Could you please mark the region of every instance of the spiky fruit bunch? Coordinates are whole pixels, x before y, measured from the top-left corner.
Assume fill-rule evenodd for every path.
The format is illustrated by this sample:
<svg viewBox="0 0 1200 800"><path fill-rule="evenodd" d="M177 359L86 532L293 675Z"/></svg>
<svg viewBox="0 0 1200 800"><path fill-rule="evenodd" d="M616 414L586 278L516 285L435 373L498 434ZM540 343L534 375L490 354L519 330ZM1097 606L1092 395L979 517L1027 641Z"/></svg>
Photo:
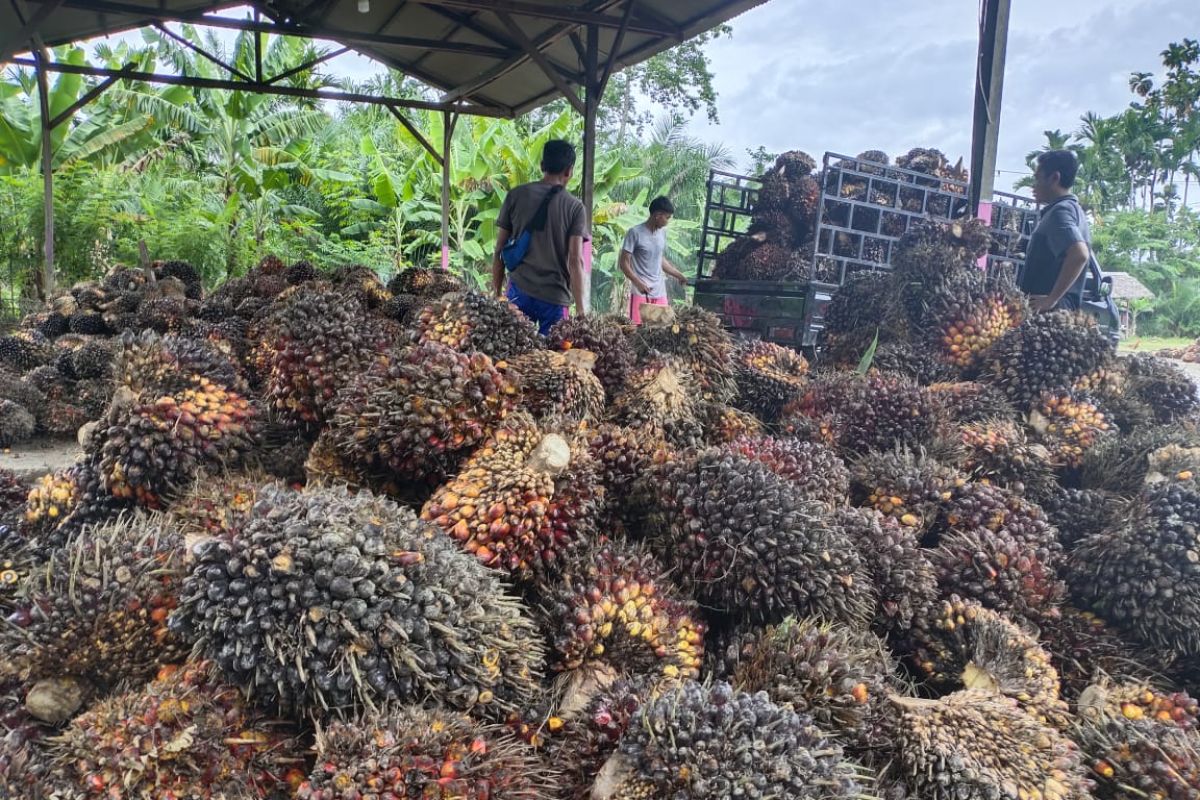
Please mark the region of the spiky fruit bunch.
<svg viewBox="0 0 1200 800"><path fill-rule="evenodd" d="M36 429L36 421L34 415L24 407L11 400L5 399L0 399L0 448L7 448L25 441L33 437Z"/></svg>
<svg viewBox="0 0 1200 800"><path fill-rule="evenodd" d="M604 525L632 534L639 534L651 500L651 494L643 479L655 465L662 464L671 457L672 451L659 434L603 423L587 433L586 447L595 466L606 496Z"/></svg>
<svg viewBox="0 0 1200 800"><path fill-rule="evenodd" d="M300 260L287 267L283 274L284 279L289 285L293 286L317 280L320 276L318 269L310 262L306 260Z"/></svg>
<svg viewBox="0 0 1200 800"><path fill-rule="evenodd" d="M448 711L407 708L389 711L356 724L336 722L318 733L316 766L295 793L296 800L342 800L371 797L420 800L458 800L462 798L489 798L493 800L543 800L551 789L550 775L533 750L500 725L484 725Z"/></svg>
<svg viewBox="0 0 1200 800"><path fill-rule="evenodd" d="M1070 606L1061 606L1052 614L1043 615L1036 620L1040 642L1051 658L1051 662L1060 675L1061 695L1071 702L1102 676L1135 676L1148 673L1148 669L1138 662L1130 646L1116 631L1095 615Z"/></svg>
<svg viewBox="0 0 1200 800"><path fill-rule="evenodd" d="M576 421L597 420L603 412L605 403L604 388L592 370L596 355L583 349L572 349L564 353L547 350L535 351L518 356L510 362L510 373L519 390L523 407L538 418L552 418Z"/></svg>
<svg viewBox="0 0 1200 800"><path fill-rule="evenodd" d="M837 373L814 379L806 393L784 410L782 417L785 423L793 416L809 417L829 427L839 448L850 453L889 448L899 444L916 445L931 435L935 421L934 409L929 397L917 384L906 378L878 373L867 375Z"/></svg>
<svg viewBox="0 0 1200 800"><path fill-rule="evenodd" d="M727 446L733 452L766 465L772 472L790 481L804 498L822 502L834 507L846 504L849 490L849 473L843 461L831 447L815 442L805 442L792 439L778 439L768 436L742 437Z"/></svg>
<svg viewBox="0 0 1200 800"><path fill-rule="evenodd" d="M158 297L145 300L140 304L136 314L137 326L139 330L150 329L162 334L173 333L180 333L184 328L191 314L187 301L177 297Z"/></svg>
<svg viewBox="0 0 1200 800"><path fill-rule="evenodd" d="M1079 541L1089 536L1098 534L1116 522L1125 511L1126 502L1114 494L1101 490L1064 487L1053 482L1045 491L1037 494L1036 499L1046 515L1048 522L1057 529L1060 543L1067 552Z"/></svg>
<svg viewBox="0 0 1200 800"><path fill-rule="evenodd" d="M159 664L180 659L185 651L184 644L167 630L167 616L174 607L182 576L183 545L181 536L162 521L150 517L134 516L106 524L91 526L73 536L51 559L47 568L29 579L22 604L9 619L15 624L0 631L0 646L11 656L5 664L30 683L49 678L70 678L105 689L119 681L150 677Z"/></svg>
<svg viewBox="0 0 1200 800"><path fill-rule="evenodd" d="M334 410L337 392L355 375L364 370L376 359L385 345L385 337L368 317L361 303L350 294L324 289L317 284L307 284L282 300L267 323L265 369L263 373L264 395L268 403L284 417L297 424L314 424L324 422Z"/></svg>
<svg viewBox="0 0 1200 800"><path fill-rule="evenodd" d="M965 481L965 476L952 467L943 464L923 450L898 447L882 451L870 451L851 460L850 469L853 502L879 512L898 521L902 526L922 532L933 524L943 503L950 499L952 490Z"/></svg>
<svg viewBox="0 0 1200 800"><path fill-rule="evenodd" d="M670 311L661 321L645 320L634 335L633 342L637 351L643 358L663 355L674 358L689 369L696 379L701 390L701 399L711 402L728 402L736 392L734 353L734 345L729 335L724 329L718 316L696 306L684 306Z"/></svg>
<svg viewBox="0 0 1200 800"><path fill-rule="evenodd" d="M109 343L103 340L94 340L85 343L80 347L71 352L71 362L72 370L77 379L100 378L107 378L111 376L113 369L114 349Z"/></svg>
<svg viewBox="0 0 1200 800"><path fill-rule="evenodd" d="M1195 413L1200 407L1200 402L1195 383L1183 370L1164 359L1139 354L1135 354L1125 361L1128 374L1128 391L1149 405L1160 423L1168 423Z"/></svg>
<svg viewBox="0 0 1200 800"><path fill-rule="evenodd" d="M74 438L81 427L88 422L93 419L93 415L83 408L68 402L55 400L46 402L41 411L39 430L50 436L58 438Z"/></svg>
<svg viewBox="0 0 1200 800"><path fill-rule="evenodd" d="M369 473L362 465L347 458L335 443L330 429L321 432L309 448L303 464L306 485L315 486L343 486L352 491L376 487L378 476Z"/></svg>
<svg viewBox="0 0 1200 800"><path fill-rule="evenodd" d="M38 479L28 492L24 512L25 522L37 529L44 530L54 528L74 509L77 498L77 484L75 472L69 469L45 475Z"/></svg>
<svg viewBox="0 0 1200 800"><path fill-rule="evenodd" d="M990 483L1039 496L1049 490L1054 481L1049 461L1050 453L1044 446L1030 443L1023 429L1009 419L992 419L960 425L949 442L956 451L955 465L974 480Z"/></svg>
<svg viewBox="0 0 1200 800"><path fill-rule="evenodd" d="M794 351L769 342L759 341L738 346L734 356L737 391L737 405L769 421L775 419L786 404L797 399L805 388L808 365L803 356Z"/></svg>
<svg viewBox="0 0 1200 800"><path fill-rule="evenodd" d="M222 684L209 663L202 662L164 668L157 679L146 686L106 699L73 720L50 748L56 765L47 783L51 789L76 798L144 797L169 798L226 798L238 800L267 797L285 787L289 768L301 763L300 748L288 739L285 729L249 709L237 688Z"/></svg>
<svg viewBox="0 0 1200 800"><path fill-rule="evenodd" d="M639 367L629 378L625 390L611 400L610 411L613 421L627 427L650 431L678 447L696 446L703 441L703 431L699 417L704 407L699 401L701 391L692 371L674 360L656 358Z"/></svg>
<svg viewBox="0 0 1200 800"><path fill-rule="evenodd" d="M934 383L927 388L940 415L952 423L976 422L994 418L1013 418L1016 412L1000 390L987 384L967 381L968 382Z"/></svg>
<svg viewBox="0 0 1200 800"><path fill-rule="evenodd" d="M730 443L744 437L757 437L765 435L766 431L764 424L752 414L733 407L720 404L705 404L700 413L705 443L710 445Z"/></svg>
<svg viewBox="0 0 1200 800"><path fill-rule="evenodd" d="M630 547L606 542L575 558L563 572L562 582L550 589L547 606L558 670L576 670L591 661L603 661L629 673L656 672L667 679L698 679L702 662L705 626L693 601L683 598L651 555Z"/></svg>
<svg viewBox="0 0 1200 800"><path fill-rule="evenodd" d="M391 299L391 295L377 274L369 267L355 264L340 266L334 270L329 278L335 287L356 296L367 309L377 309Z"/></svg>
<svg viewBox="0 0 1200 800"><path fill-rule="evenodd" d="M236 464L255 444L256 410L245 397L200 377L194 387L150 400L147 395L127 406L115 405L97 432L99 445L92 445L99 458L98 467L108 491L116 498L132 500L145 507L158 508L174 491L189 483L199 469Z"/></svg>
<svg viewBox="0 0 1200 800"><path fill-rule="evenodd" d="M663 465L652 478L657 502L650 526L652 541L666 564L675 569L682 584L694 590L701 603L723 612L764 620L779 619L790 614L821 615L831 620L860 622L869 616L874 602L858 553L823 505L806 501L790 483L763 465L718 446Z"/></svg>
<svg viewBox="0 0 1200 800"><path fill-rule="evenodd" d="M1092 317L1082 312L1055 311L1034 315L1006 334L990 349L981 366L981 379L1000 388L1014 405L1027 410L1046 392L1071 383L1105 366L1112 357L1112 348Z"/></svg>
<svg viewBox="0 0 1200 800"><path fill-rule="evenodd" d="M522 617L520 604L505 595L495 576L416 519L411 512L365 491L353 496L341 488L293 492L264 486L241 532L227 539L212 539L198 545L172 624L237 685L287 709L327 714L377 705L386 700L416 701L429 698L453 708L498 714L525 700L532 690L542 655L533 626Z"/></svg>
<svg viewBox="0 0 1200 800"><path fill-rule="evenodd" d="M761 230L752 230L748 235L735 240L719 254L714 269L713 278L717 280L741 280L764 281L800 280L806 271L808 262L799 251L791 249L790 245L773 241L774 233ZM789 232L783 234L784 241L789 243L793 234Z"/></svg>
<svg viewBox="0 0 1200 800"><path fill-rule="evenodd" d="M847 276L846 282L833 296L825 313L823 335L827 337L875 330L889 315L893 306L894 294L891 277L887 272L856 272Z"/></svg>
<svg viewBox="0 0 1200 800"><path fill-rule="evenodd" d="M1158 652L1192 656L1200 654L1200 560L1195 555L1200 552L1200 493L1193 482L1162 483L1149 490L1126 523L1079 541L1070 555L1068 572L1073 591L1104 618L1134 633Z"/></svg>
<svg viewBox="0 0 1200 800"><path fill-rule="evenodd" d="M117 384L125 387L135 394L144 394L153 398L195 387L202 380L240 392L244 389L244 381L236 364L231 358L206 341L180 336L160 336L150 331L139 335L127 334L123 336L114 364L114 378Z"/></svg>
<svg viewBox="0 0 1200 800"><path fill-rule="evenodd" d="M555 765L559 773L559 783L563 800L587 800L600 770L617 748L634 715L645 698L650 697L654 690L653 681L643 675L616 680L590 699L582 710L565 718L551 717L544 727L553 733L546 741L546 761Z"/></svg>
<svg viewBox="0 0 1200 800"><path fill-rule="evenodd" d="M704 797L713 800L762 800L773 797L819 800L856 797L862 792L852 767L843 760L841 748L815 726L809 717L772 702L765 693L737 692L723 682L707 688L690 681L645 702L636 712L620 744L618 758L631 768L629 779L651 792L644 796L618 792L617 797Z"/></svg>
<svg viewBox="0 0 1200 800"><path fill-rule="evenodd" d="M937 572L939 584L944 594L956 593L980 602L989 608L1032 616L1061 600L1067 590L1056 571L1062 557L1055 530L1047 524L1041 509L1017 496L989 485L970 483L957 489L943 511L943 517L934 530L929 557Z"/></svg>
<svg viewBox="0 0 1200 800"><path fill-rule="evenodd" d="M31 725L7 730L0 728L0 796L33 800L43 800L46 787L46 777L50 770L49 759L39 745L40 731Z"/></svg>
<svg viewBox="0 0 1200 800"><path fill-rule="evenodd" d="M83 335L100 335L110 332L102 314L89 311L81 310L71 315L68 319L68 328L71 333Z"/></svg>
<svg viewBox="0 0 1200 800"><path fill-rule="evenodd" d="M0 468L0 520L12 519L23 512L30 488L26 480L20 477L10 470Z"/></svg>
<svg viewBox="0 0 1200 800"><path fill-rule="evenodd" d="M48 552L62 546L69 537L87 525L111 519L132 504L115 498L108 492L98 469L92 460L85 460L68 469L44 476L31 488L24 512L22 531L38 551Z"/></svg>
<svg viewBox="0 0 1200 800"><path fill-rule="evenodd" d="M536 326L512 304L480 293L470 291L446 296L429 304L418 313L414 331L421 341L435 341L459 350L483 352L495 360L505 360L541 348Z"/></svg>
<svg viewBox="0 0 1200 800"><path fill-rule="evenodd" d="M202 289L202 280L200 272L193 266L187 262L175 260L157 263L153 265L154 274L156 279L174 278L183 283L187 290L187 296L191 299L199 299Z"/></svg>
<svg viewBox="0 0 1200 800"><path fill-rule="evenodd" d="M54 356L54 348L45 336L36 331L19 330L11 334L0 338L0 366L17 373L23 373L49 363Z"/></svg>
<svg viewBox="0 0 1200 800"><path fill-rule="evenodd" d="M1078 473L1080 487L1126 496L1138 496L1147 483L1155 482L1167 476L1154 466L1171 453L1194 454L1200 446L1200 435L1179 425L1165 426L1156 425L1124 435L1104 437L1093 447L1085 451Z"/></svg>
<svg viewBox="0 0 1200 800"><path fill-rule="evenodd" d="M513 415L468 460L455 478L438 488L422 509L421 517L438 527L485 566L505 571L522 581L542 578L557 571L566 555L589 537L594 528L598 508L604 497L599 472L581 442L573 443L558 433L543 433L525 413Z"/></svg>
<svg viewBox="0 0 1200 800"><path fill-rule="evenodd" d="M936 700L894 698L900 714L895 739L898 767L915 796L932 800L1023 800L1036 797L1045 800L1088 800L1089 786L1078 750L1070 740L1021 710L1015 701L983 691L961 691Z"/></svg>
<svg viewBox="0 0 1200 800"><path fill-rule="evenodd" d="M1101 714L1109 716L1120 716L1130 720L1146 720L1183 729L1195 729L1200 718L1200 703L1186 692L1157 689L1146 681L1132 680L1117 682L1102 678L1080 697L1079 704L1082 716Z"/></svg>
<svg viewBox="0 0 1200 800"><path fill-rule="evenodd" d="M437 268L410 267L399 271L387 283L387 290L394 295L409 294L429 298L436 298L448 293L460 292L464 290L463 283L449 271Z"/></svg>
<svg viewBox="0 0 1200 800"><path fill-rule="evenodd" d="M918 614L938 598L937 575L924 550L920 548L915 531L901 525L897 520L870 509L847 508L836 512L836 521L861 555L877 595L877 602L872 628L877 634L892 636L909 630Z"/></svg>
<svg viewBox="0 0 1200 800"><path fill-rule="evenodd" d="M987 253L992 240L987 225L980 220L945 222L929 219L913 223L893 248L891 264L897 279L902 285L918 283L933 287L945 278L974 268L978 259Z"/></svg>
<svg viewBox="0 0 1200 800"><path fill-rule="evenodd" d="M636 353L626 331L627 320L612 314L606 315L567 318L554 325L547 334L547 347L553 350L568 351L579 348L595 354L594 373L602 385L606 394L611 397L624 388L626 382L636 363Z"/></svg>
<svg viewBox="0 0 1200 800"><path fill-rule="evenodd" d="M1106 708L1083 709L1073 735L1085 754L1095 786L1092 795L1100 800L1124 800L1128 798L1163 798L1167 800L1185 799L1200 796L1200 745L1194 732L1182 730L1176 726L1143 719L1130 719L1121 714L1108 713Z"/></svg>
<svg viewBox="0 0 1200 800"><path fill-rule="evenodd" d="M830 625L809 619L789 619L766 631L753 656L738 666L731 681L736 689L747 692L766 691L773 701L810 716L818 726L855 745L882 744L880 724L891 688L894 666L881 640L872 633L838 625Z"/></svg>
<svg viewBox="0 0 1200 800"><path fill-rule="evenodd" d="M1069 469L1080 466L1084 453L1104 437L1115 434L1115 428L1109 422L1106 415L1093 400L1078 392L1050 391L1041 396L1030 413L1030 425L1048 450L1050 463L1056 467Z"/></svg>
<svg viewBox="0 0 1200 800"><path fill-rule="evenodd" d="M971 368L1005 333L1017 326L1025 315L1025 305L1022 297L1014 287L993 282L980 270L959 273L940 283L927 299L921 318L921 328L929 333L930 342L945 361L961 369Z"/></svg>
<svg viewBox="0 0 1200 800"><path fill-rule="evenodd" d="M457 467L462 457L485 439L486 434L512 409L517 389L484 353L465 354L432 341L388 353L368 370L352 379L339 393L329 426L333 444L342 456L369 469L387 469L409 479L439 477Z"/></svg>

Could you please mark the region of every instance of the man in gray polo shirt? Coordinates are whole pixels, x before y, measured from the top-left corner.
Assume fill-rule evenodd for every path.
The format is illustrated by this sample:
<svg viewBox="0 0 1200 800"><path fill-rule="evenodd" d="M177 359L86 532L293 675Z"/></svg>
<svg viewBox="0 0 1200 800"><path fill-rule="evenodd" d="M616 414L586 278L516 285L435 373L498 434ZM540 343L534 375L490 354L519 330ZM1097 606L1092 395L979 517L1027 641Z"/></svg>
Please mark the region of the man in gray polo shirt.
<svg viewBox="0 0 1200 800"><path fill-rule="evenodd" d="M1074 152L1054 149L1038 156L1033 191L1035 199L1044 205L1039 216L1039 222L1030 240L1023 274L1020 282L1022 290L1030 295L1030 306L1037 311L1080 308L1089 262L1094 262L1091 244L1089 223L1077 198L1070 190L1076 178L1078 162ZM1098 265L1092 264L1098 274Z"/></svg>
<svg viewBox="0 0 1200 800"><path fill-rule="evenodd" d="M666 243L665 229L673 216L674 206L667 197L657 197L650 203L648 220L630 229L625 236L619 259L619 266L631 285L630 318L635 325L641 325L641 305L668 305L664 273L686 286L687 278L665 257Z"/></svg>

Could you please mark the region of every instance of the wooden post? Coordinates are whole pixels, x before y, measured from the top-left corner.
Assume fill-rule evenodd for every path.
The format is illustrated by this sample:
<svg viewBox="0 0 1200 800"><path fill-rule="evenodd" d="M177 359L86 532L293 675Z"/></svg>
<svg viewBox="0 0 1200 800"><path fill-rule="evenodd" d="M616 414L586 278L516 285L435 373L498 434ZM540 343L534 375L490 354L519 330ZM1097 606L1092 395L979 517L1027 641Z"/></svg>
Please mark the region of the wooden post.
<svg viewBox="0 0 1200 800"><path fill-rule="evenodd" d="M51 122L47 71L45 67L48 60L48 54L44 48L36 48L33 53L36 64L36 72L40 109L41 131L41 163L43 176L44 238L44 261L41 272L41 279L38 283L39 300L45 301L55 290L55 259L54 236L55 232L54 215Z"/></svg>
<svg viewBox="0 0 1200 800"><path fill-rule="evenodd" d="M452 137L458 116L449 111L443 111L443 139L441 165L441 264L443 269L448 269L450 261L449 226L450 198L450 174Z"/></svg>
<svg viewBox="0 0 1200 800"><path fill-rule="evenodd" d="M584 294L584 307L590 311L593 244L592 235L593 212L595 185L596 126L602 76L599 72L598 25L588 25L585 53L584 76L585 86L584 111L582 199L585 209L586 230L588 238L584 245L584 267L585 271Z"/></svg>

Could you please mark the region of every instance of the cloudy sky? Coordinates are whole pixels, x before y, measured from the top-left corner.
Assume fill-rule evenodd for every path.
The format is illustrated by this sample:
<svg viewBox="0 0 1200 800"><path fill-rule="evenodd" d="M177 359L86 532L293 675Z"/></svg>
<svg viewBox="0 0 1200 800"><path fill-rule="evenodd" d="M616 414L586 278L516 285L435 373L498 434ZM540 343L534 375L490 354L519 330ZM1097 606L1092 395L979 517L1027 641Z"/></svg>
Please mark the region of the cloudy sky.
<svg viewBox="0 0 1200 800"><path fill-rule="evenodd" d="M897 3L892 0L772 0L732 21L733 36L710 46L719 98L720 125L694 122L697 134L727 142L738 156L761 144L772 152L799 148L816 155L830 149L851 154L878 148L894 156L914 146L937 146L953 160L961 155L969 162L975 57L978 37L978 5L970 0L925 0ZM1007 189L1025 168L1024 154L1043 143L1045 129L1074 130L1086 110L1108 115L1124 109L1132 98L1126 81L1133 70L1153 71L1161 65L1159 54L1171 40L1200 37L1200 4L1195 0L1013 0L998 159L996 189Z"/></svg>

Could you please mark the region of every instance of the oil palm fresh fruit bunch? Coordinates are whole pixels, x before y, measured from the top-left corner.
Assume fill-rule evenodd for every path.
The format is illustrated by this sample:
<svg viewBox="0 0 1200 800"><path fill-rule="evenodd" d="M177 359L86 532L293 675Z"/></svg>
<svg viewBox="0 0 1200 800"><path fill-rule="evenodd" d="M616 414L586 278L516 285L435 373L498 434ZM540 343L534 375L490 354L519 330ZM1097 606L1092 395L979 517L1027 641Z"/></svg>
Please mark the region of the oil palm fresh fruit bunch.
<svg viewBox="0 0 1200 800"><path fill-rule="evenodd" d="M851 498L855 504L872 509L896 520L902 525L920 534L934 523L943 504L951 498L953 489L966 481L966 476L956 469L943 463L925 450L897 447L892 449L869 451L852 458L849 465L852 491Z"/></svg>
<svg viewBox="0 0 1200 800"><path fill-rule="evenodd" d="M802 355L794 351L769 342L759 341L740 345L735 352L735 376L737 387L736 405L769 422L776 418L784 406L798 398L804 390L808 365Z"/></svg>
<svg viewBox="0 0 1200 800"><path fill-rule="evenodd" d="M1105 437L1114 435L1116 431L1104 412L1093 399L1077 391L1048 391L1041 396L1030 413L1029 425L1049 452L1049 464L1061 469L1072 469L1081 465L1085 453Z"/></svg>
<svg viewBox="0 0 1200 800"><path fill-rule="evenodd" d="M592 370L597 358L590 351L574 348L563 353L547 350L539 350L518 356L511 361L509 373L518 388L522 406L536 417L584 421L601 419L605 405L605 394L603 386Z"/></svg>
<svg viewBox="0 0 1200 800"><path fill-rule="evenodd" d="M622 426L649 431L677 447L700 446L704 438L701 420L705 405L700 402L701 389L693 372L683 364L665 357L649 358L631 374L624 390L611 399L609 410L610 420Z"/></svg>
<svg viewBox="0 0 1200 800"><path fill-rule="evenodd" d="M790 439L778 439L769 436L741 437L727 446L733 452L766 465L774 473L790 481L803 497L835 507L846 504L849 492L849 473L843 461L831 447L817 442L807 442Z"/></svg>
<svg viewBox="0 0 1200 800"><path fill-rule="evenodd" d="M1200 402L1195 383L1183 370L1164 359L1134 353L1125 363L1128 375L1127 391L1148 404L1153 409L1157 422L1169 423L1196 413L1200 408Z"/></svg>
<svg viewBox="0 0 1200 800"><path fill-rule="evenodd" d="M919 326L928 333L930 343L944 360L963 370L973 367L1003 335L1018 325L1027 314L1023 297L1014 286L989 279L981 270L959 272L938 283L935 289L926 292Z"/></svg>
<svg viewBox="0 0 1200 800"><path fill-rule="evenodd" d="M660 355L671 357L689 369L699 385L702 399L709 402L728 402L736 392L734 353L734 343L716 315L696 306L685 306L677 308L667 309L661 320L646 318L633 336L633 345L642 358L654 358Z"/></svg>
<svg viewBox="0 0 1200 800"><path fill-rule="evenodd" d="M927 393L911 380L893 375L833 373L814 378L804 395L784 409L780 419L786 427L794 416L807 417L827 426L840 450L846 453L856 453L892 447L897 444L918 445L932 436L936 421L933 405Z"/></svg>
<svg viewBox="0 0 1200 800"><path fill-rule="evenodd" d="M443 297L430 303L417 314L414 334L422 341L434 341L462 351L478 351L486 354L494 360L505 360L543 347L535 325L510 303L477 292L470 291Z"/></svg>
<svg viewBox="0 0 1200 800"><path fill-rule="evenodd" d="M606 395L610 398L623 389L630 374L634 368L637 358L630 336L629 321L618 315L608 314L564 319L551 328L547 336L547 348L567 352L574 349L581 349L593 353L595 357L593 371L603 387Z"/></svg>

